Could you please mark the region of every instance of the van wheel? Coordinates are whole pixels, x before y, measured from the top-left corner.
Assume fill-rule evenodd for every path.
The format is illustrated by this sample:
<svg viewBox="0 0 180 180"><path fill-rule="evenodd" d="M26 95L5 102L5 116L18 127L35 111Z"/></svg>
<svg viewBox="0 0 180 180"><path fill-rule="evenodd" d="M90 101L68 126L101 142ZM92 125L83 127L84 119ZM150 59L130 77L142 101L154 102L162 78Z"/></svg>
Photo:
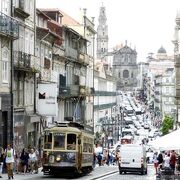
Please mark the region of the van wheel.
<svg viewBox="0 0 180 180"><path fill-rule="evenodd" d="M119 171L119 174L122 174L122 171Z"/></svg>
<svg viewBox="0 0 180 180"><path fill-rule="evenodd" d="M124 174L126 174L126 171L124 171Z"/></svg>

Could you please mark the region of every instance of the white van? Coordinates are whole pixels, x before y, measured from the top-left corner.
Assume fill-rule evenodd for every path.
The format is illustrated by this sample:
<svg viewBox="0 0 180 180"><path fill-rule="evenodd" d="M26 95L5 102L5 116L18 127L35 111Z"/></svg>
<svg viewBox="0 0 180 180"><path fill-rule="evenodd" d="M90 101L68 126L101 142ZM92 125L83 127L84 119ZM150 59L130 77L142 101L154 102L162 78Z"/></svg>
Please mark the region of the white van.
<svg viewBox="0 0 180 180"><path fill-rule="evenodd" d="M146 153L146 149L143 145L133 144L123 144L125 145L121 145L120 152L120 156L118 164L119 166L119 172L121 175L123 171L125 173L128 172L140 172L142 174L147 174L147 170Z"/></svg>

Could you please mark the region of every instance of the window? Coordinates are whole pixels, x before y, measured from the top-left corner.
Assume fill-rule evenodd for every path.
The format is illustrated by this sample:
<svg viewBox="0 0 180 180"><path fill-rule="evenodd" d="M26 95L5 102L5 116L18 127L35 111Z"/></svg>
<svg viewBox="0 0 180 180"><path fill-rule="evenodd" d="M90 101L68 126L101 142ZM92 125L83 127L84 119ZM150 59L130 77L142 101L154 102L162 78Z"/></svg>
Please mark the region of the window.
<svg viewBox="0 0 180 180"><path fill-rule="evenodd" d="M169 78L166 78L166 83L169 83Z"/></svg>
<svg viewBox="0 0 180 180"><path fill-rule="evenodd" d="M133 71L131 74L131 78L133 78Z"/></svg>
<svg viewBox="0 0 180 180"><path fill-rule="evenodd" d="M51 149L52 147L52 133L45 132L46 134L44 137L44 149Z"/></svg>
<svg viewBox="0 0 180 180"><path fill-rule="evenodd" d="M166 87L166 92L168 95L169 91L169 87Z"/></svg>
<svg viewBox="0 0 180 180"><path fill-rule="evenodd" d="M10 5L10 1L8 0L3 0L1 1L2 7L2 13L9 15L10 15L10 7L9 9Z"/></svg>
<svg viewBox="0 0 180 180"><path fill-rule="evenodd" d="M7 48L5 48L2 53L2 82L4 83L8 83L8 77L9 71L8 73L9 69L9 65L8 62L9 52Z"/></svg>
<svg viewBox="0 0 180 180"><path fill-rule="evenodd" d="M64 149L65 147L65 134L61 133L54 133L54 147L55 149L58 148Z"/></svg>
<svg viewBox="0 0 180 180"><path fill-rule="evenodd" d="M25 53L29 53L29 31L27 30L25 30Z"/></svg>
<svg viewBox="0 0 180 180"><path fill-rule="evenodd" d="M128 70L124 70L123 73L123 78L129 78L129 71Z"/></svg>
<svg viewBox="0 0 180 180"><path fill-rule="evenodd" d="M26 94L25 103L27 105L33 105L33 102L34 98L33 100L34 95L33 97L34 91L34 85L32 80L28 80L28 82L27 80L25 84L26 88L26 92L25 96Z"/></svg>
<svg viewBox="0 0 180 180"><path fill-rule="evenodd" d="M24 41L25 43L24 36L24 28L20 26L19 29L19 47L20 51L22 51L23 53L24 49ZM26 44L27 44L27 43L26 42Z"/></svg>
<svg viewBox="0 0 180 180"><path fill-rule="evenodd" d="M67 134L67 150L75 150L76 148L76 134Z"/></svg>

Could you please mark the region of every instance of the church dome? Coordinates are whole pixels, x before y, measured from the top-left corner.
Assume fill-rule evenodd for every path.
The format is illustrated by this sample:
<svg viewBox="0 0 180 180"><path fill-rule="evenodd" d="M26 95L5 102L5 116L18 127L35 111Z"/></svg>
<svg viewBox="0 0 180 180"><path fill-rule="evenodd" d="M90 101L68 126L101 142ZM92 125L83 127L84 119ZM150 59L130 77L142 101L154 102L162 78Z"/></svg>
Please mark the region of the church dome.
<svg viewBox="0 0 180 180"><path fill-rule="evenodd" d="M159 54L166 54L166 51L162 45L161 47L158 51Z"/></svg>

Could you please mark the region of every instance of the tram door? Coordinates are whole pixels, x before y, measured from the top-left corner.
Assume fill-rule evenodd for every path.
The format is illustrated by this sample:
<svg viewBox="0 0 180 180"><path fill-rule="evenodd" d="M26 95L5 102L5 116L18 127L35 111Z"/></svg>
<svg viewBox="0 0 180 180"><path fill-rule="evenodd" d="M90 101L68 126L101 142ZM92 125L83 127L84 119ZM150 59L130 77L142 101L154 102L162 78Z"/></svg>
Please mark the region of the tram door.
<svg viewBox="0 0 180 180"><path fill-rule="evenodd" d="M78 169L82 168L81 167L82 161L82 146L81 135L79 135L78 138Z"/></svg>

